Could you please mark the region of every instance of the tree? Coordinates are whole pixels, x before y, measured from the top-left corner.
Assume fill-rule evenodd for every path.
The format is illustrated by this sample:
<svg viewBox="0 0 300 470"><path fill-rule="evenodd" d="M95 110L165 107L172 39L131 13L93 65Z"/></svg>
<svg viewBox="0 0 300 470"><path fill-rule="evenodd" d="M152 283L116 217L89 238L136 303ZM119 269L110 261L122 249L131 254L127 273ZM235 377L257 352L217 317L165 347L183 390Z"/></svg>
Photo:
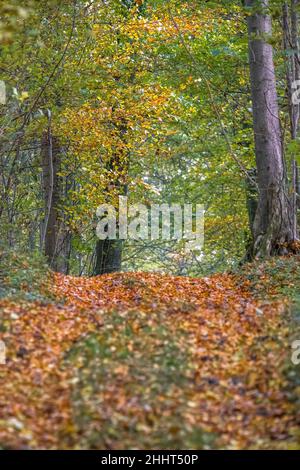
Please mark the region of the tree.
<svg viewBox="0 0 300 470"><path fill-rule="evenodd" d="M297 224L297 210L299 206L299 200L297 203L297 198L299 194L299 175L296 157L296 151L295 146L298 146L297 140L299 123L299 104L293 102L294 85L299 83L300 75L300 65L299 61L300 55L299 51L298 28L299 30L298 10L300 5L299 0L291 0L290 4L286 1L283 6L282 22L283 32L283 38L286 67L287 94L290 125L290 133L292 153L291 164L292 193L291 197L293 214L293 227L295 239L298 235Z"/></svg>
<svg viewBox="0 0 300 470"><path fill-rule="evenodd" d="M254 240L253 247L253 255L259 257L283 253L287 245L294 240L292 207L287 188L282 139L279 115L273 49L271 44L272 24L268 0L246 0L245 5L249 10L247 20L249 44L249 57L251 86L253 110L253 122L259 196L258 205L254 222L253 231Z"/></svg>
<svg viewBox="0 0 300 470"><path fill-rule="evenodd" d="M45 214L42 233L42 241L41 245L50 266L53 270L67 274L69 270L69 261L71 246L71 236L66 224L66 217L62 209L64 198L67 194L68 185L65 179L58 175L61 167L62 149L58 139L52 135L51 127L49 126L48 130L44 133L41 146L43 185L43 191L45 202Z"/></svg>

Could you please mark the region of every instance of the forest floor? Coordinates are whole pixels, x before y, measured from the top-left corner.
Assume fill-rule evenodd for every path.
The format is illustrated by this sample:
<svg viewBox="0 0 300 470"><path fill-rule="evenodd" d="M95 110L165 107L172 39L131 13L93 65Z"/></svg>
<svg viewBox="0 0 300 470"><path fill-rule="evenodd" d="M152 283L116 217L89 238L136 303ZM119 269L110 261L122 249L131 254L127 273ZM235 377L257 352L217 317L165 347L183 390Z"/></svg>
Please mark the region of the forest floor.
<svg viewBox="0 0 300 470"><path fill-rule="evenodd" d="M53 275L51 290L57 300L5 297L0 298L0 339L6 344L7 356L6 364L0 366L0 449L207 449L214 448L237 449L300 449L300 366L293 365L291 359L293 339L300 339L300 330L298 321L300 290L300 258L287 258L263 264L256 263L235 274L221 274L201 279L144 273L122 273L89 278L78 278L60 275Z"/></svg>

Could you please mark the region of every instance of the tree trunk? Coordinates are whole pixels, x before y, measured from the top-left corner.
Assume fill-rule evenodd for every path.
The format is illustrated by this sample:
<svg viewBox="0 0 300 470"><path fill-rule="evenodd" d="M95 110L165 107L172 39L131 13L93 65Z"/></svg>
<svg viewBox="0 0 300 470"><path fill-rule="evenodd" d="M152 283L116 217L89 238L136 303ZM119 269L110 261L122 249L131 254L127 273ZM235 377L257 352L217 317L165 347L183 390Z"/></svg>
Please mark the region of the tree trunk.
<svg viewBox="0 0 300 470"><path fill-rule="evenodd" d="M254 241L253 246L253 255L259 257L280 254L285 251L285 245L293 240L293 227L290 201L286 189L286 179L283 155L281 130L279 118L275 72L272 47L267 38L271 36L271 18L267 10L269 4L268 0L246 0L245 5L253 9L247 18L249 41L249 56L253 114L253 124L254 130L258 188L259 192L258 205L253 226Z"/></svg>
<svg viewBox="0 0 300 470"><path fill-rule="evenodd" d="M61 155L61 149L57 138L53 137L50 129L43 134L42 143L42 157L43 179L43 188L45 203L45 216L42 234L42 245L49 264L53 270L67 274L69 269L69 263L71 240L71 236L65 224L65 217L60 208L63 192L63 183L62 178L58 175L60 167Z"/></svg>
<svg viewBox="0 0 300 470"><path fill-rule="evenodd" d="M300 56L299 52L298 29L298 14L297 9L299 4L299 0L291 0L290 7L286 1L283 6L283 19L282 23L283 27L283 40L284 50L290 52L286 54L286 73L288 100L288 104L290 120L290 132L292 141L297 139L299 123L299 104L294 104L292 97L294 90L294 84L298 84L300 77L300 71L299 60ZM299 186L297 161L295 156L293 154L291 164L291 199L293 219L293 228L294 238L298 239L297 216L297 211L298 207L297 200L297 195ZM291 49L294 51L290 54Z"/></svg>
<svg viewBox="0 0 300 470"><path fill-rule="evenodd" d="M111 172L111 177L107 189L107 203L110 203L110 191L114 191L118 196L123 195L127 195L127 185L126 181L129 165L129 156L128 151L126 148L127 140L126 142L127 126L126 121L121 119L113 121L114 127L118 129L119 135L124 145L117 149L111 159L108 163L108 167ZM96 260L93 273L96 275L120 271L121 269L123 246L123 240L118 239L114 240L106 239L104 240L97 240L96 244L95 255ZM123 175L118 175L118 170L122 168ZM119 210L116 206L117 212Z"/></svg>
<svg viewBox="0 0 300 470"><path fill-rule="evenodd" d="M251 232L252 238L252 242L253 244L254 228L254 224L258 203L257 185L255 184L257 179L257 174L256 167L247 171L247 177L245 182L246 186L247 209L248 213L249 227Z"/></svg>
<svg viewBox="0 0 300 470"><path fill-rule="evenodd" d="M107 239L103 240L98 240L96 244L96 263L94 271L94 275L99 275L113 272L117 272L121 270L122 246L123 243L122 240L112 240Z"/></svg>

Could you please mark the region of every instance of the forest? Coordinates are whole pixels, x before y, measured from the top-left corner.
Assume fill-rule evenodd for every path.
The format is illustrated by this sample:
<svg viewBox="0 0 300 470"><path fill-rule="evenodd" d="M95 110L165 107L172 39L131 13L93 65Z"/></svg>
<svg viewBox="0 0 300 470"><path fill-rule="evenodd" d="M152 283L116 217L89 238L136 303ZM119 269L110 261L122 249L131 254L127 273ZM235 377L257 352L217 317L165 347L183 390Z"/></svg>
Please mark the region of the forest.
<svg viewBox="0 0 300 470"><path fill-rule="evenodd" d="M300 450L300 0L289 0L0 0L0 450L248 450Z"/></svg>

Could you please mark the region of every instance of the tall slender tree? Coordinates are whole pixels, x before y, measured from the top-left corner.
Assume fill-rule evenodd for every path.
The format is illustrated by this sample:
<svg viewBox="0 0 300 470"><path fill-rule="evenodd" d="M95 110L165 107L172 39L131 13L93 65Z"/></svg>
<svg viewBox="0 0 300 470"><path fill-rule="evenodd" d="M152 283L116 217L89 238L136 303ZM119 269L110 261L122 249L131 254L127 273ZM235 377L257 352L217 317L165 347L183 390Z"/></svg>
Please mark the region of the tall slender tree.
<svg viewBox="0 0 300 470"><path fill-rule="evenodd" d="M282 19L283 37L283 42L286 60L286 70L287 92L288 105L290 120L290 132L291 140L294 141L298 138L299 122L299 104L293 102L293 94L295 85L298 86L300 77L300 68L299 57L300 59L298 34L299 24L298 16L299 0L292 0L289 2L284 2ZM299 206L299 200L297 203L297 194L299 194L299 175L296 157L293 153L291 163L292 187L292 194L291 196L293 212L293 227L295 239L298 235L297 224L297 210Z"/></svg>
<svg viewBox="0 0 300 470"><path fill-rule="evenodd" d="M246 0L245 5L248 9L247 21L249 44L249 57L253 112L253 122L259 196L258 205L254 222L253 231L254 240L253 247L253 255L259 257L284 253L286 247L294 238L292 206L287 188L280 121L279 116L275 69L273 57L273 49L271 44L272 22L268 0Z"/></svg>
<svg viewBox="0 0 300 470"><path fill-rule="evenodd" d="M71 245L71 236L66 224L65 216L61 208L67 187L67 183L59 176L59 172L61 164L61 154L62 148L57 138L53 136L50 128L44 133L42 141L41 149L43 176L43 191L45 203L45 214L43 226L41 244L50 266L54 270L59 272L68 273L69 269L69 260Z"/></svg>

